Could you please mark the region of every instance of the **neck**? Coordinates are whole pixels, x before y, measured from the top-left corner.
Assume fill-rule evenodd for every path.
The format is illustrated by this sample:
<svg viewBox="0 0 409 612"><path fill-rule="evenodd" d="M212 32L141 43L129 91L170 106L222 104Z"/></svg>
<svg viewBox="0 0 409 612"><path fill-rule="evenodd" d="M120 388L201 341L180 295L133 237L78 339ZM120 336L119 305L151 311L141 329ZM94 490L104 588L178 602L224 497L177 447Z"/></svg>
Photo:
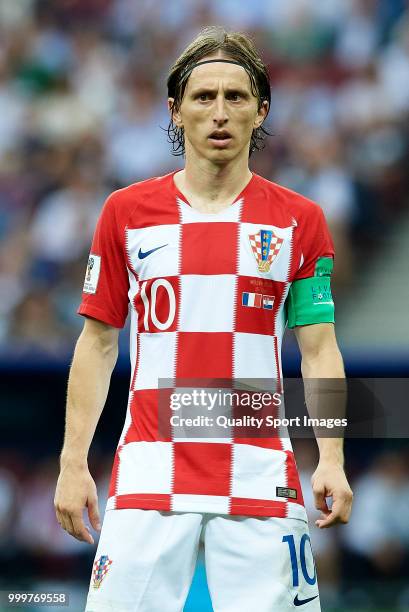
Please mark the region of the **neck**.
<svg viewBox="0 0 409 612"><path fill-rule="evenodd" d="M192 207L205 212L217 212L232 204L251 179L252 175L248 165L248 157L241 160L236 159L225 165L217 165L203 158L197 158L187 154L185 168L174 176L175 183L180 192L184 195Z"/></svg>

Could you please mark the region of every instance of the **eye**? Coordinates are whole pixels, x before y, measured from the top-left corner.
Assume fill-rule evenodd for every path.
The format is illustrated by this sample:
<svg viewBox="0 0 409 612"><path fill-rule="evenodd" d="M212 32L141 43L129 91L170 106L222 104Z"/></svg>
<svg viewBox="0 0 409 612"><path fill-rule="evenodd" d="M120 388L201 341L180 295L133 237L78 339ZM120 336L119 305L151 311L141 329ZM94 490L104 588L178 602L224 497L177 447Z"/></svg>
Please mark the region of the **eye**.
<svg viewBox="0 0 409 612"><path fill-rule="evenodd" d="M209 94L207 93L202 93L198 95L197 98L198 99L201 101L207 101L208 97L209 99Z"/></svg>
<svg viewBox="0 0 409 612"><path fill-rule="evenodd" d="M241 95L237 92L232 92L228 95L228 99L229 99L235 102L239 101L241 99Z"/></svg>

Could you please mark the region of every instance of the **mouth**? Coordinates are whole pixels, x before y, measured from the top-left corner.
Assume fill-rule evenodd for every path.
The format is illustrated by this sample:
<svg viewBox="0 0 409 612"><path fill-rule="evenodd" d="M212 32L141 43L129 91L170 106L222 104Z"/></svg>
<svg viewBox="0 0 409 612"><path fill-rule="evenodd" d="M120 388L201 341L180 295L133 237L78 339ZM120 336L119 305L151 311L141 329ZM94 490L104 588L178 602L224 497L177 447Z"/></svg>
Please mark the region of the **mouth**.
<svg viewBox="0 0 409 612"><path fill-rule="evenodd" d="M220 148L224 147L229 144L229 143L232 139L231 133L226 130L215 130L210 134L209 139L215 146Z"/></svg>

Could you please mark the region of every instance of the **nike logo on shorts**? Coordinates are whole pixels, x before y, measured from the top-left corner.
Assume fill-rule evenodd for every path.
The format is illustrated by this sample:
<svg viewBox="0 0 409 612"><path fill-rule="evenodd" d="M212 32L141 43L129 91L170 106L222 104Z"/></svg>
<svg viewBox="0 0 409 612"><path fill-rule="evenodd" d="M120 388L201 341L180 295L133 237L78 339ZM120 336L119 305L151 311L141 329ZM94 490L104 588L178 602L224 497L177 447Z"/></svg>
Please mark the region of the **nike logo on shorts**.
<svg viewBox="0 0 409 612"><path fill-rule="evenodd" d="M300 606L305 604L313 600L318 597L318 595L305 599L300 600L298 597L298 594L297 594L294 599L294 605L296 606Z"/></svg>
<svg viewBox="0 0 409 612"><path fill-rule="evenodd" d="M142 252L141 248L139 249L138 256L139 259L143 259L145 258L154 252L168 245L166 244L160 246L144 252Z"/></svg>

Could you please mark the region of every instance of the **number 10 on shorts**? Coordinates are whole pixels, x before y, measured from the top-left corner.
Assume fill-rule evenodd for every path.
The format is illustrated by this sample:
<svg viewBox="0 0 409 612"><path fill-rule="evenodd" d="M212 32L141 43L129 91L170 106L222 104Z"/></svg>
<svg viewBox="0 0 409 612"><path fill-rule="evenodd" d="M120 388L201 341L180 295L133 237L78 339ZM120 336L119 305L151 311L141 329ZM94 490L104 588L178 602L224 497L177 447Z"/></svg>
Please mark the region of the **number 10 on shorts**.
<svg viewBox="0 0 409 612"><path fill-rule="evenodd" d="M309 585L314 585L316 582L316 570L313 558L309 534L303 534L299 543L299 550L297 551L295 539L293 535L287 535L282 537L282 542L287 543L289 551L292 569L293 587L299 587L299 567L301 567L302 576ZM311 557L314 571L312 576L309 574L306 561L306 547L307 541Z"/></svg>

